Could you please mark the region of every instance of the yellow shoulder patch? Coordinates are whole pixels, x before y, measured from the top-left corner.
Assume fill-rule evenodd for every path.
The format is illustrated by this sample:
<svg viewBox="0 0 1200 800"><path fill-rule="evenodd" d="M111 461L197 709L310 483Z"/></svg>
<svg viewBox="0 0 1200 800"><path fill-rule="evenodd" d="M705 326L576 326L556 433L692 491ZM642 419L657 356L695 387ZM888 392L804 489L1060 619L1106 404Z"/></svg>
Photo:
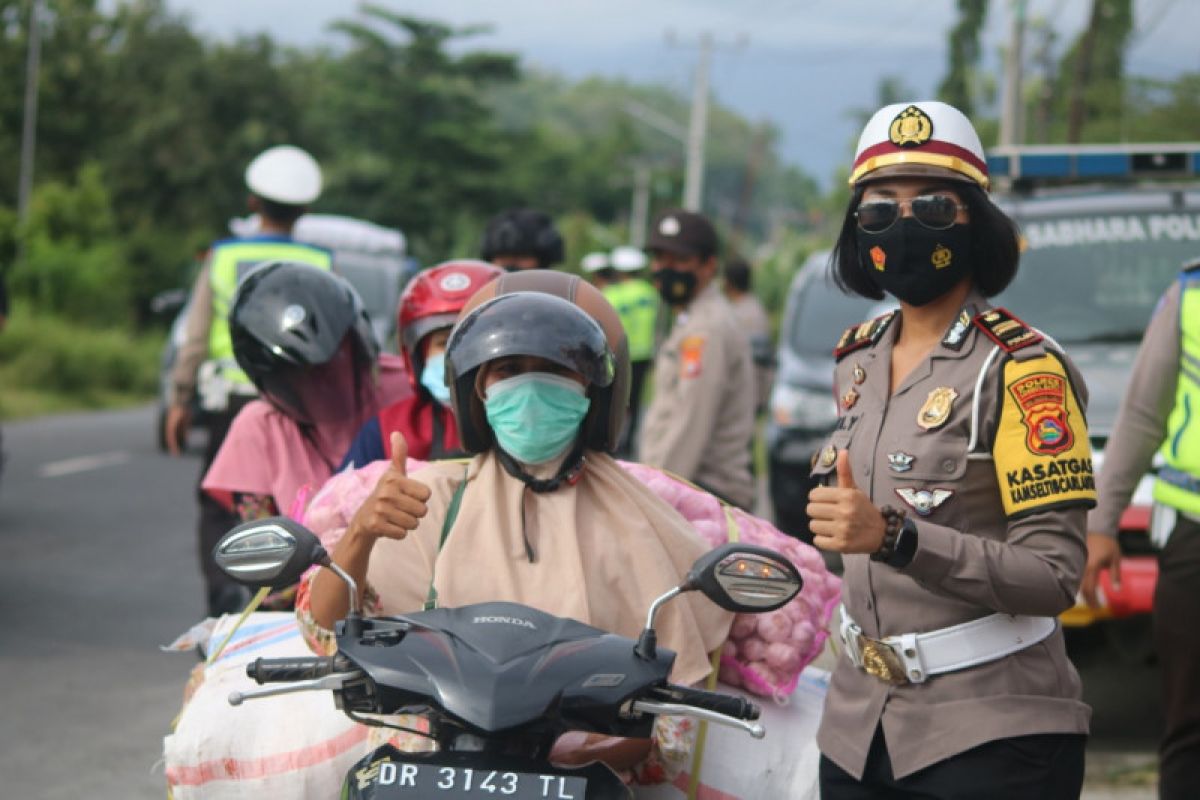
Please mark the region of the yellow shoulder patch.
<svg viewBox="0 0 1200 800"><path fill-rule="evenodd" d="M1025 361L1006 360L1003 367L999 419L992 451L1005 511L1010 518L1049 508L1071 505L1094 506L1096 497L1091 453L1084 415L1063 364L1054 353Z"/></svg>

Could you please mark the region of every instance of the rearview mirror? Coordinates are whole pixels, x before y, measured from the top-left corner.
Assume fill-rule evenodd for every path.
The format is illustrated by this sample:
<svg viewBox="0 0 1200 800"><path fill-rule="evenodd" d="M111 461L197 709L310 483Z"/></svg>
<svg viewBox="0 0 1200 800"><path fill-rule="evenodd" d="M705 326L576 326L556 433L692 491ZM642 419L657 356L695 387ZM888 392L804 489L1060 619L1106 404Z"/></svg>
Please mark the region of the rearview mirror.
<svg viewBox="0 0 1200 800"><path fill-rule="evenodd" d="M798 569L785 557L769 549L746 544L728 543L709 552L696 561L685 583L685 588L699 590L715 604L726 610L743 613L767 612L779 608L794 598L804 584Z"/></svg>
<svg viewBox="0 0 1200 800"><path fill-rule="evenodd" d="M247 586L280 589L296 583L308 568L316 564L328 565L329 557L316 536L302 525L286 517L278 516L249 521L231 529L217 544L213 553L215 562L224 573L236 581Z"/></svg>

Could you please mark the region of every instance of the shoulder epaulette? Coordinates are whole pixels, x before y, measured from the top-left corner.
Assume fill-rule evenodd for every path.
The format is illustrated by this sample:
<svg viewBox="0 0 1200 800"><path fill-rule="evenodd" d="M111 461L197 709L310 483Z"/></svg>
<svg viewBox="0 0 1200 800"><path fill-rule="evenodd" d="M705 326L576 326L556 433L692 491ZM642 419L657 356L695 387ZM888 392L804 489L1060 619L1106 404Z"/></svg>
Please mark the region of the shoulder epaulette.
<svg viewBox="0 0 1200 800"><path fill-rule="evenodd" d="M1005 351L1011 353L1041 342L1044 338L1041 333L1027 325L1003 308L997 307L978 314L973 321L980 330Z"/></svg>
<svg viewBox="0 0 1200 800"><path fill-rule="evenodd" d="M835 359L839 360L849 353L874 344L880 339L895 317L896 312L892 311L873 319L850 327L843 334L834 350Z"/></svg>

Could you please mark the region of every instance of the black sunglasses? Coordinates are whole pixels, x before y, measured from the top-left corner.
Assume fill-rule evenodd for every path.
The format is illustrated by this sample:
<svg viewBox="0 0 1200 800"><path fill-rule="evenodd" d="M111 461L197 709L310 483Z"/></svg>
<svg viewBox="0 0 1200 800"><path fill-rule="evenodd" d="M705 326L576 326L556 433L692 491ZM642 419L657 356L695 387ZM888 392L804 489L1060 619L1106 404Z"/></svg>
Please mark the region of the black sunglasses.
<svg viewBox="0 0 1200 800"><path fill-rule="evenodd" d="M935 230L945 230L953 225L959 211L968 208L953 197L945 194L928 194L915 197L910 200L899 200L888 198L874 199L860 203L855 213L858 227L869 233L881 233L891 227L901 216L902 207L906 204L910 207L913 217L924 227Z"/></svg>

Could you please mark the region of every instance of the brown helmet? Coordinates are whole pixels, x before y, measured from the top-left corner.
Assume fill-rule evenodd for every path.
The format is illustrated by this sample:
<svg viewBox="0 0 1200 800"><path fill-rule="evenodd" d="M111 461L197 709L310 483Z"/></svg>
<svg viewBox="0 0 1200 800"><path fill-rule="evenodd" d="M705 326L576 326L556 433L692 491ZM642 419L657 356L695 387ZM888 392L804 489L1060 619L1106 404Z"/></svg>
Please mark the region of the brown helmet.
<svg viewBox="0 0 1200 800"><path fill-rule="evenodd" d="M630 386L630 364L628 342L618 314L600 291L577 276L555 271L539 270L507 273L485 285L468 300L451 335L446 352L446 378L462 444L468 452L479 453L491 446L493 437L474 384L480 367L488 361L508 355L532 355L545 357L583 373L589 380L590 409L582 427L585 447L610 453L616 449L627 415ZM549 295L566 303L537 297L503 299L506 295Z"/></svg>

